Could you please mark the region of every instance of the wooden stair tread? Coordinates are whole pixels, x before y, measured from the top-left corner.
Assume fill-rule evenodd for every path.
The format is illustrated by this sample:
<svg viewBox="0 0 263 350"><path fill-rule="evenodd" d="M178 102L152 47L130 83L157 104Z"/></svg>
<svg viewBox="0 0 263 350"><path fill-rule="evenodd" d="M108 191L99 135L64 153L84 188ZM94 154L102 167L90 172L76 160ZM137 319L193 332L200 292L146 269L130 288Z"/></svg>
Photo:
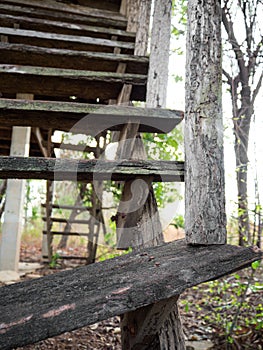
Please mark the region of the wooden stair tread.
<svg viewBox="0 0 263 350"><path fill-rule="evenodd" d="M64 2L62 7L60 2L49 0L42 1L30 0L2 0L2 3L17 5L21 5L25 8L31 7L35 8L35 11L38 11L38 9L42 9L60 12L70 13L77 14L82 16L86 16L97 17L105 19L111 18L120 21L127 22L126 18L118 12L100 9L92 7L84 6L76 4L68 4Z"/></svg>
<svg viewBox="0 0 263 350"><path fill-rule="evenodd" d="M85 160L44 158L24 157L0 157L0 178L37 179L42 179L60 181L66 180L90 182L96 180L101 180L124 181L138 177L151 176L155 182L184 181L184 162L171 161L129 160L110 161L102 160Z"/></svg>
<svg viewBox="0 0 263 350"><path fill-rule="evenodd" d="M77 219L71 220L64 218L60 218L50 217L50 219L49 220L53 222L65 223L74 224L86 224L90 223L90 220L81 219ZM42 217L42 220L45 221L48 219L46 217ZM61 207L60 209L62 209Z"/></svg>
<svg viewBox="0 0 263 350"><path fill-rule="evenodd" d="M125 31L125 30L118 29L107 27L96 26L81 24L76 25L65 22L45 19L28 17L22 16L17 16L5 14L0 14L0 22L3 27L8 27L13 28L14 23L19 24L20 29L28 30L32 30L55 33L59 34L80 35L91 36L99 38L111 39L112 36L117 36L119 41L124 41L135 42L135 33Z"/></svg>
<svg viewBox="0 0 263 350"><path fill-rule="evenodd" d="M89 207L83 206L67 205L61 204L50 203L49 206L49 207L59 209L72 210L85 211L89 211L93 208ZM46 207L46 203L41 203L42 208L43 207Z"/></svg>
<svg viewBox="0 0 263 350"><path fill-rule="evenodd" d="M131 96L132 100L145 101L147 75L106 72L101 72L67 69L28 66L8 65L0 64L1 92L9 94L16 93L18 88L17 82L19 81L19 93L30 93L41 96L46 96L61 97L67 98L72 95L87 100L95 100L98 98L101 100L116 99L124 83L133 85Z"/></svg>
<svg viewBox="0 0 263 350"><path fill-rule="evenodd" d="M248 266L253 262L262 258L262 254L250 248L229 245L189 246L182 240L147 249L137 253L131 253L124 256L43 277L41 278L6 286L0 288L0 298L1 310L0 321L1 327L0 346L3 350L28 344L110 318L174 296L180 294L186 289L204 282L215 279Z"/></svg>
<svg viewBox="0 0 263 350"><path fill-rule="evenodd" d="M2 13L22 16L26 16L34 18L38 18L56 20L61 21L68 22L72 24L87 24L91 25L109 27L122 29L126 29L127 21L125 17L112 18L112 12L107 16L101 17L101 14L105 14L105 11L95 14L95 9L92 9L93 15L90 12L89 14L69 13L61 11L62 7L60 4L60 11L55 11L51 9L37 9L31 6L24 6L21 4L16 5L14 4L3 3L3 0L0 5L0 12Z"/></svg>
<svg viewBox="0 0 263 350"><path fill-rule="evenodd" d="M119 130L123 124L129 122L140 123L140 132L157 132L166 133L172 130L175 126L181 122L183 115L182 111L153 108L127 107L123 106L86 104L82 103L66 102L36 101L30 101L14 99L0 99L0 121L2 126L33 126L47 128L52 128L58 130L93 134L94 135L105 130Z"/></svg>
<svg viewBox="0 0 263 350"><path fill-rule="evenodd" d="M122 54L117 54L101 52L78 51L72 50L40 47L29 45L6 43L1 43L0 48L0 63L8 64L27 65L33 65L45 67L62 68L80 70L84 70L88 67L90 71L101 71L116 72L119 63L124 63L127 65L126 69L126 73L147 74L149 58L146 57Z"/></svg>
<svg viewBox="0 0 263 350"><path fill-rule="evenodd" d="M85 232L79 232L63 231L55 231L51 230L50 232L49 230L50 234L54 235L63 236L84 236L88 237L89 235L89 233ZM47 233L47 231L44 230L43 233L45 236Z"/></svg>
<svg viewBox="0 0 263 350"><path fill-rule="evenodd" d="M112 52L115 47L125 50L131 54L134 48L134 43L130 42L106 39L93 37L72 35L56 34L52 33L29 30L15 29L7 27L0 27L0 34L3 35L8 36L9 42L48 47L54 47L68 49L78 50L95 51Z"/></svg>

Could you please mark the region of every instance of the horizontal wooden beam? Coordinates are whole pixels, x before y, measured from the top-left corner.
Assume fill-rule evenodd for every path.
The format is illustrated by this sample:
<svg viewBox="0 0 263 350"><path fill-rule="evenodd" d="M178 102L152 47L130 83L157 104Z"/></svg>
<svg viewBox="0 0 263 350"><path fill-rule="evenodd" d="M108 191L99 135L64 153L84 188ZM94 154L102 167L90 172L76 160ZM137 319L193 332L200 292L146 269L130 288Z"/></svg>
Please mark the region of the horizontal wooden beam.
<svg viewBox="0 0 263 350"><path fill-rule="evenodd" d="M117 98L122 86L126 83L132 85L131 100L145 100L147 76L138 74L126 74L109 72L76 70L72 69L64 69L44 67L10 65L0 64L1 93L17 93L18 89L18 81L20 93L33 93L39 96L48 96L69 98L71 95L83 99L96 101L96 99L105 100Z"/></svg>
<svg viewBox="0 0 263 350"><path fill-rule="evenodd" d="M107 20L108 18L113 19L117 21L121 21L125 23L128 21L124 16L119 13L114 11L102 10L95 7L91 7L72 4L63 3L63 7L62 5L56 1L48 0L43 1L29 0L2 0L2 3L17 5L21 5L22 7L29 8L31 7L35 9L36 13L39 9L43 9L62 13L71 14L77 14L83 16L87 16L96 17Z"/></svg>
<svg viewBox="0 0 263 350"><path fill-rule="evenodd" d="M262 253L254 249L229 245L193 246L188 245L182 240L147 249L120 257L70 270L65 271L40 278L11 285L0 288L0 303L1 307L0 320L0 349L6 350L32 343L106 319L167 299L180 294L186 289L204 282L215 279L248 266L253 262L262 258Z"/></svg>
<svg viewBox="0 0 263 350"><path fill-rule="evenodd" d="M50 203L49 206L54 209L60 209L71 210L84 211L88 211L88 212L93 208L89 207L81 206L68 205L60 204L56 204ZM46 207L46 203L41 203L41 207ZM105 208L103 209L108 209L106 208Z"/></svg>
<svg viewBox="0 0 263 350"><path fill-rule="evenodd" d="M116 72L119 63L122 63L126 64L126 73L141 74L147 75L149 58L145 57L129 55L98 52L81 51L62 49L41 47L23 44L2 43L0 49L0 63L26 65L32 65L44 67L62 68L80 70L84 70L88 68L92 71Z"/></svg>
<svg viewBox="0 0 263 350"><path fill-rule="evenodd" d="M97 180L102 180L123 181L136 178L151 177L153 181L161 182L184 181L184 162L170 161L147 161L123 160L119 161L89 160L64 159L23 157L0 157L0 178L4 179L8 178L27 179L40 179L60 181L68 180L77 181L89 182Z"/></svg>
<svg viewBox="0 0 263 350"><path fill-rule="evenodd" d="M0 22L3 27L9 27L13 28L14 24L18 24L20 29L41 31L46 32L69 35L82 35L91 36L99 38L111 39L111 36L116 36L120 41L124 41L135 42L135 33L124 31L126 30L117 29L108 27L96 26L81 24L76 25L65 22L59 21L50 20L43 18L35 18L23 16L18 16L6 14L0 14Z"/></svg>
<svg viewBox="0 0 263 350"><path fill-rule="evenodd" d="M0 34L13 38L12 41L16 38L24 38L23 43L28 44L35 42L31 40L39 40L39 44L47 45L49 47L60 47L67 48L66 43L68 43L68 46L74 49L74 45L82 44L84 46L81 48L89 50L89 46L99 46L103 48L98 51L104 51L106 46L107 47L113 48L117 47L121 49L127 49L134 50L134 43L130 42L125 42L100 38L93 37L72 35L56 34L53 33L36 31L19 29L15 29L7 27L0 27ZM80 46L76 46L76 50L80 48Z"/></svg>
<svg viewBox="0 0 263 350"><path fill-rule="evenodd" d="M182 119L184 115L182 111L153 108L146 108L118 106L64 102L40 101L31 101L12 99L0 99L0 120L1 126L29 126L47 128L64 131L69 131L77 133L89 134L94 136L105 130L120 130L124 124L129 122L140 124L139 132L155 132L166 133L171 131Z"/></svg>
<svg viewBox="0 0 263 350"><path fill-rule="evenodd" d="M88 237L90 234L86 232L79 232L63 231L50 231L50 234L54 235L65 236L69 236ZM46 235L47 233L47 231L43 231L43 234Z"/></svg>
<svg viewBox="0 0 263 350"><path fill-rule="evenodd" d="M49 221L50 220L52 222L66 223L73 224L89 224L90 222L90 220L79 219L69 220L71 219L61 218L50 217ZM47 218L46 217L42 217L42 218L43 221L47 221Z"/></svg>
<svg viewBox="0 0 263 350"><path fill-rule="evenodd" d="M62 6L60 6L60 11L55 11L52 9L37 9L32 6L23 6L22 4L18 5L5 3L1 0L0 9L1 13L23 16L34 17L38 18L55 20L60 21L68 22L72 25L77 24L85 24L99 26L109 27L121 29L126 29L127 24L127 20L123 17L116 18L112 18L112 12L110 11L107 17L102 19L99 13L95 14L97 12L93 8L93 16L92 13L87 14L83 13L82 14L76 13L67 13L62 11ZM100 14L103 13L107 15L107 12L101 11ZM63 7L64 8L65 3Z"/></svg>

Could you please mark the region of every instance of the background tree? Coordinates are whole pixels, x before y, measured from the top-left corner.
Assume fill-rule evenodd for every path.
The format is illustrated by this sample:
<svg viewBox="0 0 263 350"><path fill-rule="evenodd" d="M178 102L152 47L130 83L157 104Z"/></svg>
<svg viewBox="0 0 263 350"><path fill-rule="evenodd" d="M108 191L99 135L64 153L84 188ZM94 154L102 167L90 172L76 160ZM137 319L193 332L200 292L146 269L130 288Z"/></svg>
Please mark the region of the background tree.
<svg viewBox="0 0 263 350"><path fill-rule="evenodd" d="M250 241L247 180L249 135L251 122L254 112L254 108L255 100L261 88L263 76L262 68L263 58L263 38L260 21L259 14L262 14L263 4L261 0L239 0L236 2L229 0L224 0L222 8L222 17L223 23L227 36L227 40L224 45L224 49L225 55L228 59L224 61L223 74L229 87L231 95L233 128L235 140L236 174L238 197L238 215L239 237L239 244L243 245L246 238Z"/></svg>

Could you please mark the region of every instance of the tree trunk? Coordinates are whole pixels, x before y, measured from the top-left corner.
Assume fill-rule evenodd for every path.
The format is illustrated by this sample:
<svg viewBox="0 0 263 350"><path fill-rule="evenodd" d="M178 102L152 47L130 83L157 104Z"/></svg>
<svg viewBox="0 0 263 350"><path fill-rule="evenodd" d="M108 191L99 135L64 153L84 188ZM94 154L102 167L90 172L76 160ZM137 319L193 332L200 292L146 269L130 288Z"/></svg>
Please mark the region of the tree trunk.
<svg viewBox="0 0 263 350"><path fill-rule="evenodd" d="M254 112L254 103L262 84L263 78L263 74L261 67L261 60L263 49L262 45L263 39L262 35L258 37L253 34L258 31L260 24L257 14L260 12L261 1L237 2L237 5L228 0L223 2L222 11L222 20L228 39L228 43L232 50L230 58L232 64L227 64L231 69L230 71L222 70L225 76L231 92L232 108L235 143L236 171L237 176L238 208L239 244L244 246L244 242L248 240L250 245L255 243L251 241L249 223L247 183L249 130L252 116ZM243 38L236 34L234 26L234 16L238 16L238 10L244 20L237 29L239 32L242 25L244 29ZM238 70L235 69L235 74L234 76L232 66L237 66Z"/></svg>
<svg viewBox="0 0 263 350"><path fill-rule="evenodd" d="M236 161L236 177L237 181L238 203L238 219L239 241L239 245L244 245L245 241L251 241L250 227L249 223L248 202L247 177L248 165L248 146L250 126L251 118L253 114L253 104L251 100L251 91L247 77L241 77L242 84L243 86L241 94L241 108L237 110L234 116L235 153ZM233 100L232 103L236 103ZM237 97L237 90L236 95Z"/></svg>
<svg viewBox="0 0 263 350"><path fill-rule="evenodd" d="M209 1L191 0L188 4L188 26L186 72L186 103L185 126L185 149L186 165L185 184L186 188L185 199L185 217L186 239L189 244L224 244L226 240L226 225L224 179L223 138L223 132L221 90L222 81L221 58L221 14L220 1Z"/></svg>

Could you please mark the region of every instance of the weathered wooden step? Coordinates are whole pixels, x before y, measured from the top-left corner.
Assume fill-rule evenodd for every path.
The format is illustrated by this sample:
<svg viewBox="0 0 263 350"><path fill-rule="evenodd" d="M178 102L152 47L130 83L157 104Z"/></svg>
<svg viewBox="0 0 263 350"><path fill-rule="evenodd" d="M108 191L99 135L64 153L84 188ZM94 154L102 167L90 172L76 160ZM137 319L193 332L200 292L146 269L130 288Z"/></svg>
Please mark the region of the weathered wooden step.
<svg viewBox="0 0 263 350"><path fill-rule="evenodd" d="M89 233L85 232L79 232L63 231L50 231L50 234L54 235L63 236L75 236L88 237L89 235ZM47 233L47 231L43 231L43 234L46 235Z"/></svg>
<svg viewBox="0 0 263 350"><path fill-rule="evenodd" d="M126 64L126 73L147 74L149 58L140 56L99 52L79 51L63 49L49 48L40 47L28 45L5 43L1 43L0 48L0 63L10 64L27 65L46 67L65 68L69 69L84 70L88 67L90 71L97 71L116 72L119 63L123 63Z"/></svg>
<svg viewBox="0 0 263 350"><path fill-rule="evenodd" d="M131 96L132 100L145 101L147 75L104 72L99 72L79 70L29 66L9 65L0 64L0 79L1 83L0 90L3 93L11 94L19 92L22 93L30 93L41 96L68 97L73 95L79 98L96 100L98 97L100 100L117 99L122 87L125 83L133 85Z"/></svg>
<svg viewBox="0 0 263 350"><path fill-rule="evenodd" d="M68 180L88 182L96 180L102 180L123 181L136 178L151 177L152 181L161 182L184 181L184 162L172 161L154 161L124 160L116 161L94 160L87 160L65 159L22 157L0 157L0 178L35 179L42 179L59 181Z"/></svg>
<svg viewBox="0 0 263 350"><path fill-rule="evenodd" d="M2 27L8 27L13 28L14 24L19 25L19 29L29 30L33 30L60 34L71 35L77 35L94 37L98 38L111 39L113 35L118 38L118 40L122 41L135 42L135 33L129 32L122 30L113 28L97 26L97 27L89 25L81 24L72 24L65 22L21 16L16 16L5 14L0 14L0 22Z"/></svg>
<svg viewBox="0 0 263 350"><path fill-rule="evenodd" d="M60 218L50 217L49 220L52 222L64 223L73 224L89 224L90 222L90 220L78 219L71 220L64 218ZM42 217L42 220L45 221L48 219L45 217Z"/></svg>
<svg viewBox="0 0 263 350"><path fill-rule="evenodd" d="M55 0L35 1L37 0L2 0L1 2L6 4L19 5L23 6L25 8L35 8L35 11L38 11L40 9L62 12L62 13L71 14L71 13L76 14L83 16L100 17L98 18L108 19L110 18L116 20L127 22L126 18L118 11L115 11L97 8L96 5L92 7L79 5L80 4L67 4L65 1L62 6L61 3Z"/></svg>
<svg viewBox="0 0 263 350"><path fill-rule="evenodd" d="M82 24L115 28L122 29L126 29L127 23L127 19L119 14L115 12L109 11L99 11L93 8L89 9L85 7L74 13L69 13L73 11L64 11L66 5L64 2L62 7L58 2L56 6L60 6L58 10L54 10L54 8L37 8L33 6L24 6L24 4L21 0L20 4L13 4L6 2L8 1L2 0L0 6L0 12L3 14L8 14L21 16L25 16L33 18L38 18L54 20L68 22L71 24ZM36 4L44 4L47 2L45 1L34 2ZM72 5L68 7L72 10Z"/></svg>
<svg viewBox="0 0 263 350"><path fill-rule="evenodd" d="M84 211L89 211L93 208L89 207L79 206L70 205L58 204L51 203L50 202L49 207L57 209L73 210ZM41 205L42 207L46 207L46 203L42 203Z"/></svg>
<svg viewBox="0 0 263 350"><path fill-rule="evenodd" d="M262 258L262 253L256 251L251 248L247 248L229 245L189 246L182 240L155 247L102 262L54 274L40 278L11 285L0 288L0 303L1 307L0 320L0 349L6 350L32 343L118 315L173 297L181 293L186 289L204 282L215 279L248 266L253 262Z"/></svg>
<svg viewBox="0 0 263 350"><path fill-rule="evenodd" d="M183 117L183 112L181 111L153 108L146 108L91 104L63 102L39 101L30 101L14 99L0 99L0 120L1 126L30 126L56 129L56 130L77 132L85 134L95 135L105 130L120 130L124 123L140 123L140 132L155 132L166 133L172 130L176 125L180 123Z"/></svg>
<svg viewBox="0 0 263 350"><path fill-rule="evenodd" d="M47 32L43 32L28 30L16 29L5 27L0 27L0 34L8 37L8 42L13 43L19 43L25 45L33 45L42 47L53 48L60 48L64 49L90 51L113 52L114 48L116 47L121 49L123 53L132 53L134 49L134 42L129 42L99 38L84 36L71 35L57 34Z"/></svg>

